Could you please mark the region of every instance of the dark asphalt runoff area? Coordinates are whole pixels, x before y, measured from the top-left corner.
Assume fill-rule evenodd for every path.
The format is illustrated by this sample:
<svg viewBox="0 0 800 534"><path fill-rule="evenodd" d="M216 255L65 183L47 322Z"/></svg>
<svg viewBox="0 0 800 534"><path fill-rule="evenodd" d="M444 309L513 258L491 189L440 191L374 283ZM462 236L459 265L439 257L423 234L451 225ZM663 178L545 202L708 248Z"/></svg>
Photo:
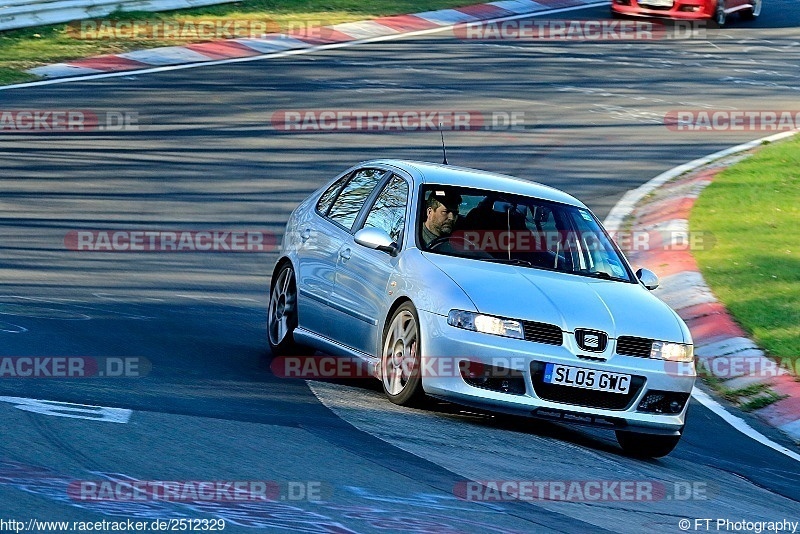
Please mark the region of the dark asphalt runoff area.
<svg viewBox="0 0 800 534"><path fill-rule="evenodd" d="M800 4L789 0L767 0L757 23L738 20L699 39L626 42L473 41L456 38L448 32L275 59L0 91L0 109L65 109L136 114L139 130L64 134L0 134L0 357L71 357L100 362L105 376L74 378L0 378L0 519L24 521L225 520L225 532L418 532L422 533L601 532L680 532L679 520L690 519L690 532L714 531L717 521L800 521L800 472L798 462L743 435L699 404L692 404L684 438L674 453L660 460L641 461L624 456L609 432L499 416L438 402L425 410L398 408L383 398L378 382L309 382L277 378L270 370L265 326L268 287L276 253L218 252L149 253L70 251L64 238L78 230L258 231L279 238L290 211L311 192L356 161L380 157L440 161L439 132L285 132L272 127L273 112L304 109L467 110L524 116L524 129L445 132L449 163L510 174L558 187L580 198L602 219L625 192L676 165L774 132L678 132L664 126L664 115L677 110L800 110ZM585 481L639 481L665 488L655 500L466 502L456 496L466 480ZM81 483L132 481L266 481L275 492L271 502L90 501L74 494ZM609 19L607 7L554 15L559 19ZM798 448L750 416L736 412L757 430L797 452ZM143 376L115 376L118 361L132 362ZM714 519L708 529L695 519Z"/></svg>

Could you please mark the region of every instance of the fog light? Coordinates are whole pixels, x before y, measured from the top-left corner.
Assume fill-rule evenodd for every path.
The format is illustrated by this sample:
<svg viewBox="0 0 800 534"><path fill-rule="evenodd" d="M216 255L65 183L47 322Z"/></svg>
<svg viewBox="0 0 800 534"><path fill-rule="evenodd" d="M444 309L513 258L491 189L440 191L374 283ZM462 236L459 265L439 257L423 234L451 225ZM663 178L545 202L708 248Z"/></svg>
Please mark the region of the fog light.
<svg viewBox="0 0 800 534"><path fill-rule="evenodd" d="M471 376L470 378L474 383L475 385L480 386L485 386L489 383L489 379L488 377L480 376Z"/></svg>
<svg viewBox="0 0 800 534"><path fill-rule="evenodd" d="M471 386L503 393L510 394L522 395L526 393L526 389L524 376L522 372L517 370L501 367L484 365L480 363L463 360L459 364L460 372L464 381Z"/></svg>
<svg viewBox="0 0 800 534"><path fill-rule="evenodd" d="M650 413L671 414L678 414L683 410L689 397L689 393L650 390L644 397L637 407L637 411Z"/></svg>
<svg viewBox="0 0 800 534"><path fill-rule="evenodd" d="M654 405L658 404L664 399L664 395L658 394L648 393L640 403L638 409L642 411L653 411Z"/></svg>

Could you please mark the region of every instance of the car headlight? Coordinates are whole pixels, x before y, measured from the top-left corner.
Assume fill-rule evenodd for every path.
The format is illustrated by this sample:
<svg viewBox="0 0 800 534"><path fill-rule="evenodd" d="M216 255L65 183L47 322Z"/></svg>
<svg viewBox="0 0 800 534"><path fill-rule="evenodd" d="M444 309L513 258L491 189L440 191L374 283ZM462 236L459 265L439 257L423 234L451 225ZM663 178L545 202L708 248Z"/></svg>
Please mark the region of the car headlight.
<svg viewBox="0 0 800 534"><path fill-rule="evenodd" d="M678 362L691 362L694 360L693 351L693 345L655 341L652 345L650 357L652 358Z"/></svg>
<svg viewBox="0 0 800 534"><path fill-rule="evenodd" d="M521 322L516 320L502 318L473 312L458 310L450 310L448 317L448 324L452 326L478 332L520 339L524 339L524 331Z"/></svg>

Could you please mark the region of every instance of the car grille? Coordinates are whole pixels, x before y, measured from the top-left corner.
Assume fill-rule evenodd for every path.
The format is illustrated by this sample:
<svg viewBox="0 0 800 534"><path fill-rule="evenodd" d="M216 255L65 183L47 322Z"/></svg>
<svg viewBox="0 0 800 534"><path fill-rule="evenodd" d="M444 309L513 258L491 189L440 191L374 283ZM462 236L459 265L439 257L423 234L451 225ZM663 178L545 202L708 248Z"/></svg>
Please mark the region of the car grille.
<svg viewBox="0 0 800 534"><path fill-rule="evenodd" d="M563 345L563 332L558 326L550 324L530 321L522 321L524 332L525 340L554 345Z"/></svg>
<svg viewBox="0 0 800 534"><path fill-rule="evenodd" d="M539 398L553 402L578 406L612 410L624 410L629 408L645 384L645 377L632 375L630 391L626 394L613 393L596 391L574 387L543 383L545 364L541 362L531 362L531 369L532 383L534 391Z"/></svg>
<svg viewBox="0 0 800 534"><path fill-rule="evenodd" d="M621 336L617 339L616 354L631 356L648 358L650 357L653 340L651 339L628 336Z"/></svg>
<svg viewBox="0 0 800 534"><path fill-rule="evenodd" d="M650 10L659 11L668 11L674 8L674 2L670 2L670 3L666 5L654 5L650 3L642 1L637 1L638 5L643 8ZM655 2L657 4L660 2Z"/></svg>

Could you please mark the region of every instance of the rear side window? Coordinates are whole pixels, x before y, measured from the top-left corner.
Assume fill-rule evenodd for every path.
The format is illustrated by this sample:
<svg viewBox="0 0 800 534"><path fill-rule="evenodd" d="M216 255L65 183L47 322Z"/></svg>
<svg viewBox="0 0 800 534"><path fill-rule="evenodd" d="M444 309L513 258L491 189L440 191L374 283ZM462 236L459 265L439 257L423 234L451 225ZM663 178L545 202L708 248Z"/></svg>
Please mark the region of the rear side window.
<svg viewBox="0 0 800 534"><path fill-rule="evenodd" d="M381 178L387 172L379 169L362 169L353 174L350 180L341 191L331 207L327 217L336 222L348 230L351 229L365 201Z"/></svg>
<svg viewBox="0 0 800 534"><path fill-rule="evenodd" d="M343 185L348 179L350 175L345 175L334 182L321 196L316 206L316 211L323 215L326 215L333 201Z"/></svg>

